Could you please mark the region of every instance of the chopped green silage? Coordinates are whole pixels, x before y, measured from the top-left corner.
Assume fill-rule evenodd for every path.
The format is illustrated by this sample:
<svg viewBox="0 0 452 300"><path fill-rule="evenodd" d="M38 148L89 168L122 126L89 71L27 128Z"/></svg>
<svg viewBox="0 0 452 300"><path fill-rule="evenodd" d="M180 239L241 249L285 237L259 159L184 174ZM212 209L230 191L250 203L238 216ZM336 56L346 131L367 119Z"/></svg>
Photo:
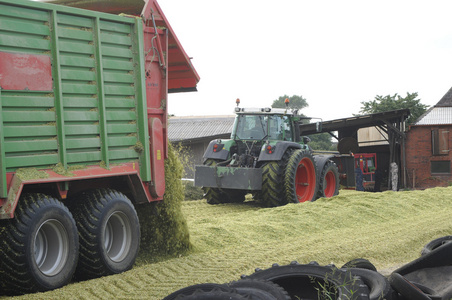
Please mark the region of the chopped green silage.
<svg viewBox="0 0 452 300"><path fill-rule="evenodd" d="M138 153L142 153L144 151L144 147L142 143L139 141L133 146L135 147L133 147L136 152Z"/></svg>
<svg viewBox="0 0 452 300"><path fill-rule="evenodd" d="M208 205L204 200L186 201L182 203L182 210L187 221L193 248L182 256L176 254L153 263L146 262L143 251L137 264L131 271L121 274L73 284L55 291L21 297L32 299L81 298L90 299L124 298L160 299L180 288L197 283L208 282L222 283L239 279L241 274L252 274L255 268L269 268L272 263L286 264L294 260L304 264L314 260L322 264L334 263L339 266L354 258L367 258L381 270L402 265L418 257L423 246L439 236L452 235L452 187L416 191L369 193L341 190L338 196L328 199L320 199L311 203L295 204L274 208L263 208L251 201L239 204Z"/></svg>
<svg viewBox="0 0 452 300"><path fill-rule="evenodd" d="M49 176L45 171L41 171L35 168L19 168L21 169L17 169L15 175L23 181L25 180L42 179L48 178Z"/></svg>
<svg viewBox="0 0 452 300"><path fill-rule="evenodd" d="M186 219L182 212L182 202L184 199L184 187L181 181L183 171L183 167L176 155L171 145L169 143L168 152L168 158L165 162L165 178L166 188L163 201L154 205L145 204L138 207L137 212L140 220L141 232L141 255L139 260L150 261L156 261L156 255L164 256L180 254L186 252L190 247L189 234Z"/></svg>

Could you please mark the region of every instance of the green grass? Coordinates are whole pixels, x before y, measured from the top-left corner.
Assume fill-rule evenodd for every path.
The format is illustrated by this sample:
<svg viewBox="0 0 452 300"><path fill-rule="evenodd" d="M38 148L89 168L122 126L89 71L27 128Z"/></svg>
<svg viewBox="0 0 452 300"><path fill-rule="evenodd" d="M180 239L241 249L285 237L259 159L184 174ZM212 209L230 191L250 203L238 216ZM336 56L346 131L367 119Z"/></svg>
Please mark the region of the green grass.
<svg viewBox="0 0 452 300"><path fill-rule="evenodd" d="M207 282L222 283L239 279L241 274L252 274L255 268L269 268L272 263L287 264L294 260L304 264L314 260L322 264L334 263L339 267L353 258L367 258L381 270L398 266L419 257L422 247L434 238L452 234L452 187L416 191L369 193L342 190L338 196L328 199L320 199L312 203L292 204L275 208L262 208L252 201L241 204L208 205L204 200L183 202L182 209L189 227L192 249L189 254L166 257L156 257L142 252L135 267L131 271L121 274L69 285L56 291L19 297L25 299L43 299L74 298L105 299L109 298L160 299L178 289L193 284Z"/></svg>

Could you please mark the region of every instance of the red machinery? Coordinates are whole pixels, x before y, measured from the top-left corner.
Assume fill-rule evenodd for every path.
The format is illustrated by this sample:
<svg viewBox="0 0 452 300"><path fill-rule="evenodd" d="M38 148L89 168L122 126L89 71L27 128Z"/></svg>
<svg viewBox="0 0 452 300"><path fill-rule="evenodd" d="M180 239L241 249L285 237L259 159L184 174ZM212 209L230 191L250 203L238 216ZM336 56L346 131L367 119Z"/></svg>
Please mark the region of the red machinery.
<svg viewBox="0 0 452 300"><path fill-rule="evenodd" d="M376 153L354 153L355 163L355 168L360 168L363 175L363 185L364 189L373 189L375 182L375 172L377 168L377 160Z"/></svg>

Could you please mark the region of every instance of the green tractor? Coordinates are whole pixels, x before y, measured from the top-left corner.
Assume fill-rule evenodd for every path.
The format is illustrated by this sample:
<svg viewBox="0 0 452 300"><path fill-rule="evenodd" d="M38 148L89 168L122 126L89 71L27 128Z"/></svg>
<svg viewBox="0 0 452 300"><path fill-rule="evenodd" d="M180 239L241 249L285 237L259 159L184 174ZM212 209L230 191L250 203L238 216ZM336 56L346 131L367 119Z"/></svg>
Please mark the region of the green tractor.
<svg viewBox="0 0 452 300"><path fill-rule="evenodd" d="M236 117L230 140L217 139L210 142L204 155L204 165L196 166L195 179L195 185L203 187L208 204L232 203L243 202L246 194L252 193L254 198L259 200L266 206L271 207L315 200L320 197L331 197L338 194L339 184L339 173L336 165L328 155L313 155L308 143L310 138L301 136L299 126L302 120L307 118L298 115L298 110L289 110L286 98L286 109L276 108L239 108L239 99L235 109ZM317 128L320 133L321 129L320 121Z"/></svg>

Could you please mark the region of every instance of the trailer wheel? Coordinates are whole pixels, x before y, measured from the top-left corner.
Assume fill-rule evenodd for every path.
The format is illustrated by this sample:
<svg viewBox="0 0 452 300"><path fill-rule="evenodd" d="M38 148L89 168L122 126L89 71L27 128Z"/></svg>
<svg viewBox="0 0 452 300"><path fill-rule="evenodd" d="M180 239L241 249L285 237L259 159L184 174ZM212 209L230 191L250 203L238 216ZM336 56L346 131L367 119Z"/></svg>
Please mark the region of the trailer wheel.
<svg viewBox="0 0 452 300"><path fill-rule="evenodd" d="M80 257L76 272L76 278L81 280L94 278L107 275L116 274L126 271L132 268L139 250L140 230L138 216L130 200L123 193L108 189L100 189L94 191L82 193L77 199L72 201L72 206L80 237Z"/></svg>
<svg viewBox="0 0 452 300"><path fill-rule="evenodd" d="M70 282L76 268L79 251L79 243L75 221L67 207L56 199L42 194L26 194L21 197L15 212L15 218L5 222L6 226L1 230L0 267L0 288L9 294L14 294L45 291L61 287Z"/></svg>
<svg viewBox="0 0 452 300"><path fill-rule="evenodd" d="M293 152L287 164L284 180L285 196L287 201L296 203L300 202L313 201L317 193L318 186L317 184L316 165L312 154L308 151L299 149Z"/></svg>
<svg viewBox="0 0 452 300"><path fill-rule="evenodd" d="M337 195L339 191L339 173L338 169L336 165L332 160L328 160L323 167L323 168L319 177L319 184L317 196L320 198L323 197L329 198Z"/></svg>
<svg viewBox="0 0 452 300"><path fill-rule="evenodd" d="M293 150L289 150L285 152L281 160L277 161L272 161L268 162L262 166L262 191L258 194L261 196L261 200L264 206L271 207L280 206L288 204L288 201L284 194L284 176L285 168Z"/></svg>

